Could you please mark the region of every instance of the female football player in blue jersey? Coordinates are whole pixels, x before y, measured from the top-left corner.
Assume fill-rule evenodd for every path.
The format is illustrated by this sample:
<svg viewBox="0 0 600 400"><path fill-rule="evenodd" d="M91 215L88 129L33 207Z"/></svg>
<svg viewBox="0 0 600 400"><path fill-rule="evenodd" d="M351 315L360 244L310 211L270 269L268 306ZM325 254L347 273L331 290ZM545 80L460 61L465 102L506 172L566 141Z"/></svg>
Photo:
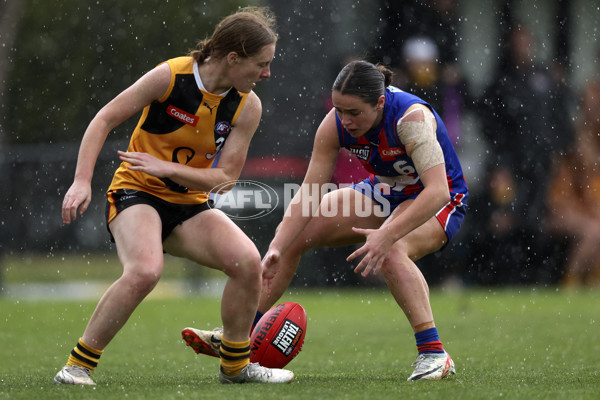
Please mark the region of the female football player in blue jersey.
<svg viewBox="0 0 600 400"><path fill-rule="evenodd" d="M163 268L163 252L187 258L200 264L221 270L228 276L222 298L221 313L224 331L220 351L220 380L224 383L267 382L272 383L289 382L295 377L291 371L267 368L249 363L250 343L249 334L261 292L262 270L260 254L252 241L223 213L208 206L209 194L212 188L236 181L240 175L251 139L258 126L262 111L260 100L252 90L257 82L269 77L277 40L272 13L266 8L245 8L223 19L216 27L211 37L199 43L199 48L186 56L168 60L150 71L101 109L88 126L81 143L74 181L64 197L62 216L64 223L69 224L88 208L91 197L91 181L96 160L109 131L142 110L142 115L133 133L127 152L118 152L122 162L115 174L107 194L107 224L123 266L123 274L103 295L65 366L54 378L55 383L95 385L90 376L105 348L160 279Z"/></svg>
<svg viewBox="0 0 600 400"><path fill-rule="evenodd" d="M311 160L302 185L290 204L263 260L270 285L265 285L258 312L265 312L283 295L297 268L301 256L308 250L314 248L364 243L346 259L359 261L354 271L364 276L381 272L392 294L413 328L419 353L409 380L438 380L455 373L454 363L440 341L430 304L428 286L415 261L444 247L457 232L464 218L468 192L460 163L441 119L432 107L420 98L391 86L392 72L386 68L363 61L353 61L342 69L332 86L332 102L334 107L321 122L316 134ZM357 156L371 176L353 186L322 194L319 206L310 213L303 203L330 180L341 148L347 148ZM337 210L337 215L331 216L331 210Z"/></svg>
<svg viewBox="0 0 600 400"><path fill-rule="evenodd" d="M359 261L354 271L364 276L381 272L392 294L413 328L419 353L409 380L439 380L455 373L455 365L440 341L430 305L428 284L415 263L419 259L444 247L456 234L464 218L468 192L461 166L443 123L436 111L422 99L391 86L392 72L386 68L363 61L352 61L341 70L332 88L333 109L325 116L316 133L311 160L302 185L289 205L263 260L265 282L255 322L281 297L292 280L302 255L310 249L364 243L346 259ZM338 154L342 148L350 149L371 175L366 179L349 187L327 192L321 190L332 178ZM217 348L220 331L193 331L196 339ZM314 204L314 198L320 199L320 204Z"/></svg>

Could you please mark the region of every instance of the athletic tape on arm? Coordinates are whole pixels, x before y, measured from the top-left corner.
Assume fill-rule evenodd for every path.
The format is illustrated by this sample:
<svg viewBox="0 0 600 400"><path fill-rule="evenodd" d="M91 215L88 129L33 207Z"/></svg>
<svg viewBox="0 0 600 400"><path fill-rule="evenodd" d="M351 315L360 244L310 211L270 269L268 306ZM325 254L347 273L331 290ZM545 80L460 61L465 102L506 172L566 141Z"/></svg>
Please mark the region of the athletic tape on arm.
<svg viewBox="0 0 600 400"><path fill-rule="evenodd" d="M404 118L399 121L397 125L397 129L398 135L401 141L405 146L414 143L414 147L411 152L410 156L419 174L434 166L444 163L444 156L440 145L437 139L433 124L432 117L425 113L425 121L403 121Z"/></svg>

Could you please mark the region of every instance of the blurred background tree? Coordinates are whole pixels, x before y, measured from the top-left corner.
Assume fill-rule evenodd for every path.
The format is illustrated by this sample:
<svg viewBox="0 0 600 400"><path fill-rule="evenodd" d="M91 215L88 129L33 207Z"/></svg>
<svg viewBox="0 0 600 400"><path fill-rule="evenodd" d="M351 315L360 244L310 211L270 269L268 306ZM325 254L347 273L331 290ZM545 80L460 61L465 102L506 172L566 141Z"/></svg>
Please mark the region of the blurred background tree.
<svg viewBox="0 0 600 400"><path fill-rule="evenodd" d="M8 79L5 85L6 96L12 100L5 104L4 132L6 144L51 143L66 141L79 141L87 123L98 110L116 94L167 57L182 55L195 46L197 41L207 35L218 19L246 2L236 1L204 2L185 0L174 2L159 0L129 1L108 0L98 1L56 0L22 0L14 13L14 45L3 68ZM130 125L123 127L124 132L129 132Z"/></svg>

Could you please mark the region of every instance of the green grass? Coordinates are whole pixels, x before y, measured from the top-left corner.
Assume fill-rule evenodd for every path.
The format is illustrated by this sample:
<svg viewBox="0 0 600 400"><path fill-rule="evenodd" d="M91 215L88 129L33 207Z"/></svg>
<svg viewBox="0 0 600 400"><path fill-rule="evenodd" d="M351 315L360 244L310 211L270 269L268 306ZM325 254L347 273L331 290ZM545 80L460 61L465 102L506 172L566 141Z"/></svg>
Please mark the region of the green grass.
<svg viewBox="0 0 600 400"><path fill-rule="evenodd" d="M316 289L290 292L281 300L297 301L305 307L309 318L306 341L301 353L289 366L298 377L291 385L221 385L217 379L218 359L194 355L180 339L180 330L188 325L209 329L219 324L219 299L195 296L176 299L150 299L144 302L106 350L94 375L97 387L54 386L52 379L81 334L96 302L54 301L28 301L0 298L0 399L334 399L554 399L600 399L600 306L598 291L564 292L553 289L511 288L450 291L433 290L432 303L441 337L456 363L457 376L441 382L405 382L417 352L410 327L387 291L379 289L345 290Z"/></svg>
<svg viewBox="0 0 600 400"><path fill-rule="evenodd" d="M9 284L34 281L39 282L63 282L67 280L104 280L113 281L122 273L122 268L115 251L104 254L91 253L87 254L39 254L31 253L5 256L0 262L1 269L0 274L4 283ZM165 265L163 279L177 279L210 275L223 275L218 271L214 271L197 265L184 259L165 255Z"/></svg>

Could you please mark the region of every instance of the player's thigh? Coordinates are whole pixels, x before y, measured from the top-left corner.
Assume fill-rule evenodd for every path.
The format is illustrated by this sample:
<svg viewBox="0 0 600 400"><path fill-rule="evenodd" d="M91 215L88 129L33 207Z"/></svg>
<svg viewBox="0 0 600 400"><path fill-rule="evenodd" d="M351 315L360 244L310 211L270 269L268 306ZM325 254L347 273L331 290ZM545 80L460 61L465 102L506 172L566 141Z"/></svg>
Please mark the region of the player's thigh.
<svg viewBox="0 0 600 400"><path fill-rule="evenodd" d="M197 214L176 227L164 242L164 248L166 252L172 255L186 258L205 266L225 271L228 268L244 262L260 262L260 255L255 245L239 227L220 210L210 209Z"/></svg>
<svg viewBox="0 0 600 400"><path fill-rule="evenodd" d="M448 241L446 234L436 217L432 217L422 225L407 235L404 239L409 257L414 261L415 261L427 255L435 252L441 249Z"/></svg>
<svg viewBox="0 0 600 400"><path fill-rule="evenodd" d="M414 261L415 261L442 248L442 246L448 242L447 236L442 226L435 216L433 216L423 224L415 229L399 240L395 246L397 250L404 252ZM398 206L394 211L386 223L405 211L413 200L407 200Z"/></svg>
<svg viewBox="0 0 600 400"><path fill-rule="evenodd" d="M122 211L110 222L109 227L115 241L119 258L126 272L130 269L139 268L156 268L158 273L162 272L162 262L163 258L161 233L162 223L158 214L154 208L145 204L137 204Z"/></svg>
<svg viewBox="0 0 600 400"><path fill-rule="evenodd" d="M353 227L369 229L378 229L385 220L385 217L381 216L377 210L375 202L358 191L348 187L332 191L324 196L321 202L318 214L311 219L297 240L298 243L306 243L306 248L313 248L349 245L365 241L364 236L356 233L352 230Z"/></svg>

